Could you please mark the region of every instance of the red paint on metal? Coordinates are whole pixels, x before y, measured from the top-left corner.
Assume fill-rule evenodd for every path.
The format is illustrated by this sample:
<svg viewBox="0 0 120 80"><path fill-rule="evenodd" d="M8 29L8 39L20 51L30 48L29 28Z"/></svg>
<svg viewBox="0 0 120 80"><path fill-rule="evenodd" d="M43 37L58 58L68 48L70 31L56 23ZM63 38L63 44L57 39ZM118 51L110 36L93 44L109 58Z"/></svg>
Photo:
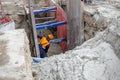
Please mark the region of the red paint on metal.
<svg viewBox="0 0 120 80"><path fill-rule="evenodd" d="M57 10L57 17L56 18L57 22L63 21L67 21L67 17L66 14L62 8L58 5L51 2L51 0L46 0L46 5L49 6L54 4L57 8L56 12ZM57 27L57 37L60 38L67 38L67 24ZM61 42L60 44L61 48L63 51L63 52L67 51L67 42Z"/></svg>
<svg viewBox="0 0 120 80"><path fill-rule="evenodd" d="M67 25L65 24L66 25L62 25L58 27L57 28L57 37L60 38L65 38L63 37L67 38ZM63 21L67 21L67 19L66 14L60 6L57 6L57 20L58 22ZM61 42L60 45L63 51L65 52L67 49L67 42Z"/></svg>

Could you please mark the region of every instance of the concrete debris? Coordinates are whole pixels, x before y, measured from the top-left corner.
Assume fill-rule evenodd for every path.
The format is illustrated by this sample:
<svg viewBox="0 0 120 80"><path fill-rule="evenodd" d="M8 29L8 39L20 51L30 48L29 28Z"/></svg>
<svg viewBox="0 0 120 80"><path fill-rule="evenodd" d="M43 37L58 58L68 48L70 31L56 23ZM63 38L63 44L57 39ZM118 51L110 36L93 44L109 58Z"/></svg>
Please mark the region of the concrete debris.
<svg viewBox="0 0 120 80"><path fill-rule="evenodd" d="M87 16L91 17L94 22L102 23L101 21L105 20L106 29L102 32L96 31L95 35L96 35L95 37L87 41L81 46L76 47L74 50L67 51L65 54L57 55L49 58L45 58L42 63L37 64L33 64L33 66L34 76L36 80L120 80L120 68L119 70L120 62L120 13L119 9L112 5L111 4L109 5L101 4L103 5L97 3L97 4L87 6L84 8L84 12L87 13ZM99 27L99 25L96 26ZM106 0L105 2L106 3Z"/></svg>
<svg viewBox="0 0 120 80"><path fill-rule="evenodd" d="M12 30L14 31L0 32L0 80L33 80L31 69L31 60L29 46L29 42L27 38L26 34L24 30Z"/></svg>
<svg viewBox="0 0 120 80"><path fill-rule="evenodd" d="M6 31L11 30L15 30L15 25L14 21L10 21L12 22L8 22L0 25L0 31Z"/></svg>

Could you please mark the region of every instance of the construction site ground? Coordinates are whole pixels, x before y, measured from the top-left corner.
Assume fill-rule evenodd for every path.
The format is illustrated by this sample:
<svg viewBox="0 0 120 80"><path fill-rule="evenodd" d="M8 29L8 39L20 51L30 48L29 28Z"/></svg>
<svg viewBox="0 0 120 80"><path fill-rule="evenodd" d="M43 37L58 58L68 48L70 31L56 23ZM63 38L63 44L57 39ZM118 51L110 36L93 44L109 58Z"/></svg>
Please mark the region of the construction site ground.
<svg viewBox="0 0 120 80"><path fill-rule="evenodd" d="M4 2L5 6L5 12L9 13L9 15L15 22L16 26L16 30L10 31L6 31L0 32L0 80L120 80L120 1L118 0L93 0L93 3L89 4L82 5L83 10L84 28L85 34L84 34L86 42L79 46L76 46L74 49L67 51L63 54L59 44L55 44L51 45L47 55L51 57L47 57L45 58L39 63L33 63L30 54L33 54L30 50L29 45L33 47L32 36L30 26L26 18L24 13L25 11L23 6L21 6L26 0L25 1L15 0L1 0ZM46 35L53 32L52 31L48 30L47 30L43 32ZM8 6L11 10L7 12L8 8L7 9ZM37 4L40 0L36 0ZM42 6L44 5L42 2ZM5 5L9 4L9 6ZM55 33L53 33L56 37Z"/></svg>

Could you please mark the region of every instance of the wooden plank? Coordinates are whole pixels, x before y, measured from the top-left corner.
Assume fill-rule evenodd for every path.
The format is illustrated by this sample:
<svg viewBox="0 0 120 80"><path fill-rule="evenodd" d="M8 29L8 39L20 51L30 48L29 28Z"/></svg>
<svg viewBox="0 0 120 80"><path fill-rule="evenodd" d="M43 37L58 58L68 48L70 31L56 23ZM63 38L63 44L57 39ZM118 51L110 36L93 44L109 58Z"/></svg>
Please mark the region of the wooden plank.
<svg viewBox="0 0 120 80"><path fill-rule="evenodd" d="M37 33L35 23L35 18L33 12L33 0L29 0L29 6L31 17L33 30L34 38L35 48L36 54L34 54L38 56L36 57L40 57L40 53L38 45Z"/></svg>
<svg viewBox="0 0 120 80"><path fill-rule="evenodd" d="M84 35L83 37L84 33L83 31L84 29L82 23L83 22L82 19L82 13L81 4L81 0L68 0L67 5L67 9L68 21L67 34L68 48L68 49L72 49L79 45L80 45L83 43Z"/></svg>

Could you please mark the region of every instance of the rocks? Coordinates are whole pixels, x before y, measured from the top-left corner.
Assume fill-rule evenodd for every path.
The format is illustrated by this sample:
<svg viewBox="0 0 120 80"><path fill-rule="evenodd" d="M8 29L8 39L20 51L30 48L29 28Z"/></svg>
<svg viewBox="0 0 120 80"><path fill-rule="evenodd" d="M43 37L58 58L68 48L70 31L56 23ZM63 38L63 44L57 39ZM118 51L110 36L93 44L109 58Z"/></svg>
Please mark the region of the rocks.
<svg viewBox="0 0 120 80"><path fill-rule="evenodd" d="M0 32L0 80L33 80L32 76L31 67L31 60L29 46L29 42L25 33L24 30L12 30L14 31Z"/></svg>

